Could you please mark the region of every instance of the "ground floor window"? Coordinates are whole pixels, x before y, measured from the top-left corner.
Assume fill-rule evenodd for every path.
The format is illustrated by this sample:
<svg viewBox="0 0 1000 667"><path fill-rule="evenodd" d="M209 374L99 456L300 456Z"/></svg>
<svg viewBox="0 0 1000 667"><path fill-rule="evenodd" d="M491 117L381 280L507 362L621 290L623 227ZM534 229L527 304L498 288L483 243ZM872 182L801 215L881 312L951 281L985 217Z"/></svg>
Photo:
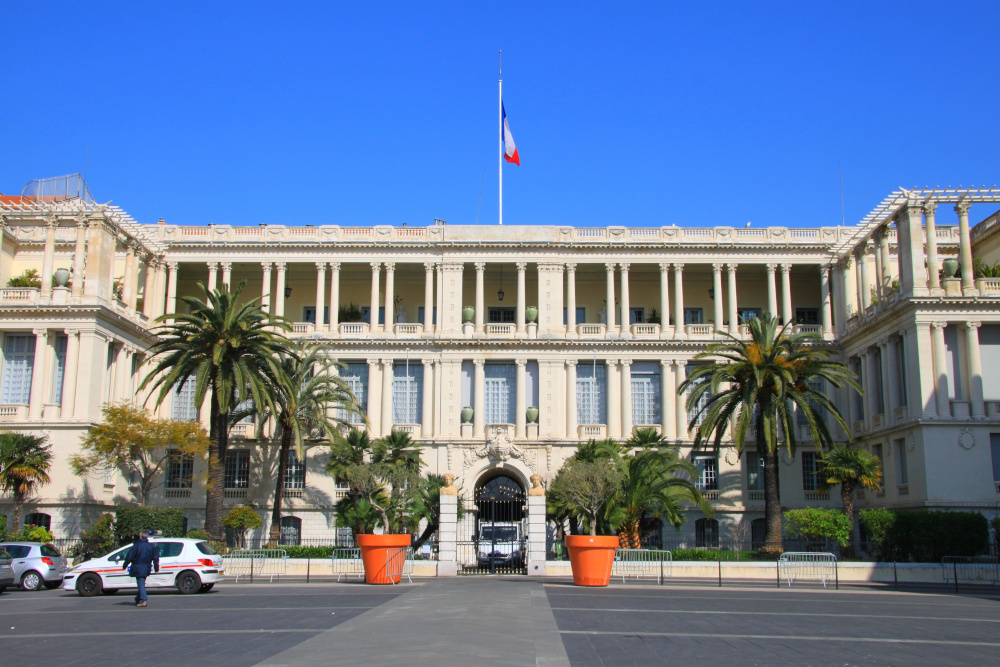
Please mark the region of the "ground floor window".
<svg viewBox="0 0 1000 667"><path fill-rule="evenodd" d="M51 518L49 514L34 512L36 513L30 513L25 516L24 525L31 525L45 528L47 530L51 530Z"/></svg>
<svg viewBox="0 0 1000 667"><path fill-rule="evenodd" d="M249 476L250 451L243 449L237 449L235 450L229 450L226 455L225 468L225 489L244 489L248 488Z"/></svg>
<svg viewBox="0 0 1000 667"><path fill-rule="evenodd" d="M291 545L296 546L301 544L301 519L293 516L285 516L281 518L279 544L282 545Z"/></svg>
<svg viewBox="0 0 1000 667"><path fill-rule="evenodd" d="M716 519L708 518L697 519L695 523L696 543L696 547L709 548L719 548L719 524Z"/></svg>
<svg viewBox="0 0 1000 667"><path fill-rule="evenodd" d="M168 455L166 466L166 476L165 487L168 489L191 489L193 484L193 465L194 459L193 455L183 453L178 450L171 450Z"/></svg>

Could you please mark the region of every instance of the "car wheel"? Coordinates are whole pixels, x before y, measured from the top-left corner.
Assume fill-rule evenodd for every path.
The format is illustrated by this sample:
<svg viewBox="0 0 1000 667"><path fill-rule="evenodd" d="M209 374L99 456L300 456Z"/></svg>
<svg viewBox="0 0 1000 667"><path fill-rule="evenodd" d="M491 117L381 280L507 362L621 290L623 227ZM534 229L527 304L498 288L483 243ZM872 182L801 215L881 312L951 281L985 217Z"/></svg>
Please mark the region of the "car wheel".
<svg viewBox="0 0 1000 667"><path fill-rule="evenodd" d="M46 581L44 584L45 588L51 590L55 589L61 586L62 582L58 581L50 582Z"/></svg>
<svg viewBox="0 0 1000 667"><path fill-rule="evenodd" d="M76 587L79 594L84 597L92 597L102 593L103 587L101 579L97 574L91 573L87 573L80 576Z"/></svg>
<svg viewBox="0 0 1000 667"><path fill-rule="evenodd" d="M6 589L6 587L2 586L0 586L0 595L4 594L3 593Z"/></svg>
<svg viewBox="0 0 1000 667"><path fill-rule="evenodd" d="M118 593L120 589L102 589L101 593L104 595L114 595Z"/></svg>
<svg viewBox="0 0 1000 667"><path fill-rule="evenodd" d="M22 589L28 591L36 591L42 586L43 580L40 574L34 571L28 571L22 576L21 583Z"/></svg>
<svg viewBox="0 0 1000 667"><path fill-rule="evenodd" d="M211 584L202 584L199 592L201 593L205 593L213 589L214 585L214 583L209 583Z"/></svg>
<svg viewBox="0 0 1000 667"><path fill-rule="evenodd" d="M189 570L179 574L176 580L176 584L178 589L181 594L192 594L198 592L201 588L201 582L200 578L196 572Z"/></svg>

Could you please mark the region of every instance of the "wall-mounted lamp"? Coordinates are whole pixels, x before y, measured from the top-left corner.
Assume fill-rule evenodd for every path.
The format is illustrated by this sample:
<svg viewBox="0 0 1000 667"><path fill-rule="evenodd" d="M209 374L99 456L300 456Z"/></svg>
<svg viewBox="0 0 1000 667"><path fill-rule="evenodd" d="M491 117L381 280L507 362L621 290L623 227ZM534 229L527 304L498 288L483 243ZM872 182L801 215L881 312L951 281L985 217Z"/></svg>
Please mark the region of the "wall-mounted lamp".
<svg viewBox="0 0 1000 667"><path fill-rule="evenodd" d="M498 298L499 301L503 301L504 296L504 292L502 288L502 266L501 264L500 271L500 287L497 294Z"/></svg>
<svg viewBox="0 0 1000 667"><path fill-rule="evenodd" d="M289 298L290 297L292 292L292 288L290 287L285 287L284 290L284 294L285 298Z"/></svg>
<svg viewBox="0 0 1000 667"><path fill-rule="evenodd" d="M714 288L709 288L708 292L710 299L714 300L715 292L714 293Z"/></svg>

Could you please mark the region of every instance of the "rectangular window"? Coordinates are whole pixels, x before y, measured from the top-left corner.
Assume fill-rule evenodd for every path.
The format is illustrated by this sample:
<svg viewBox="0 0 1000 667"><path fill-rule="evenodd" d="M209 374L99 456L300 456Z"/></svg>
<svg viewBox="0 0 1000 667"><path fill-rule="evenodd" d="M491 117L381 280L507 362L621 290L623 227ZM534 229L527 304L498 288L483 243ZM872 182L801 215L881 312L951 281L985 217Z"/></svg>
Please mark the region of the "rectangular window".
<svg viewBox="0 0 1000 667"><path fill-rule="evenodd" d="M818 308L795 308L795 324L816 325L820 325L820 316Z"/></svg>
<svg viewBox="0 0 1000 667"><path fill-rule="evenodd" d="M645 323L645 311L643 307L631 307L629 316L630 318L629 324L639 323Z"/></svg>
<svg viewBox="0 0 1000 667"><path fill-rule="evenodd" d="M485 364L485 383L484 388L485 410L484 416L486 424L509 424L515 422L516 382L516 366L512 364Z"/></svg>
<svg viewBox="0 0 1000 667"><path fill-rule="evenodd" d="M764 491L764 460L757 452L747 452L746 457L746 463L747 487L749 491Z"/></svg>
<svg viewBox="0 0 1000 667"><path fill-rule="evenodd" d="M168 489L191 489L193 477L193 464L194 460L193 455L183 453L178 450L170 450L167 461L166 468L166 478L165 487Z"/></svg>
<svg viewBox="0 0 1000 667"><path fill-rule="evenodd" d="M225 472L225 482L224 487L227 489L244 489L248 488L249 476L250 451L243 449L228 450L226 455Z"/></svg>
<svg viewBox="0 0 1000 667"><path fill-rule="evenodd" d="M425 309L423 305L418 308L418 319L419 323L424 324ZM435 306L432 310L432 324L437 325L437 307Z"/></svg>
<svg viewBox="0 0 1000 667"><path fill-rule="evenodd" d="M898 394L901 408L908 405L906 364L906 353L904 340L901 336L896 343L897 349L896 359L897 367Z"/></svg>
<svg viewBox="0 0 1000 667"><path fill-rule="evenodd" d="M697 478L695 481L696 488L702 492L718 490L718 461L716 457L702 456L696 456L693 461L697 472Z"/></svg>
<svg viewBox="0 0 1000 667"><path fill-rule="evenodd" d="M606 424L607 384L606 366L602 363L598 364L580 362L577 367L577 400L578 424Z"/></svg>
<svg viewBox="0 0 1000 667"><path fill-rule="evenodd" d="M817 491L819 478L818 458L816 452L801 452L802 470L803 490L807 492L813 492Z"/></svg>
<svg viewBox="0 0 1000 667"><path fill-rule="evenodd" d="M808 421L804 412L800 409L796 409L796 422L798 426L803 427L808 426ZM825 417L819 405L814 400L809 400L808 403L812 407L814 412L820 418ZM819 380L808 382L808 386L815 391L822 391L822 381Z"/></svg>
<svg viewBox="0 0 1000 667"><path fill-rule="evenodd" d="M742 324L748 322L752 319L761 317L762 313L762 308L740 308L738 311L738 315L739 323Z"/></svg>
<svg viewBox="0 0 1000 667"><path fill-rule="evenodd" d="M361 306L362 314L362 321L370 324L370 313L371 309L370 306ZM384 314L384 307L379 306L379 324L384 324L385 319Z"/></svg>
<svg viewBox="0 0 1000 667"><path fill-rule="evenodd" d="M853 401L854 415L855 421L861 421L865 419L864 397L859 391L849 391ZM864 365L859 358L854 358L850 364L857 377L857 382L863 387L865 386Z"/></svg>
<svg viewBox="0 0 1000 667"><path fill-rule="evenodd" d="M994 433L990 435L993 477L994 482L1000 484L1000 434Z"/></svg>
<svg viewBox="0 0 1000 667"><path fill-rule="evenodd" d="M515 323L515 313L516 309L512 307L489 307L487 311L488 316L487 321L490 323Z"/></svg>
<svg viewBox="0 0 1000 667"><path fill-rule="evenodd" d="M61 404L65 371L66 355L68 339L66 336L58 336L55 340L55 365L53 383L53 391L51 401L54 404Z"/></svg>
<svg viewBox="0 0 1000 667"><path fill-rule="evenodd" d="M576 320L575 324L585 323L585 307L576 307ZM563 311L563 324L566 325L567 323L567 310L564 306Z"/></svg>
<svg viewBox="0 0 1000 667"><path fill-rule="evenodd" d="M873 391L874 411L874 415L885 414L884 395L884 385L885 379L882 372L882 353L881 348L874 348L874 355L869 357L874 359L873 379L874 383Z"/></svg>
<svg viewBox="0 0 1000 667"><path fill-rule="evenodd" d="M904 485L908 484L908 473L907 458L906 443L905 439L898 439L893 443L895 444L897 484Z"/></svg>
<svg viewBox="0 0 1000 667"><path fill-rule="evenodd" d="M641 373L633 372L631 379L633 424L638 426L647 425L656 425L661 423L660 375L652 373Z"/></svg>
<svg viewBox="0 0 1000 667"><path fill-rule="evenodd" d="M711 400L712 396L710 389L701 395L697 404L693 406L688 412L687 420L689 424L693 420L695 420L695 426L700 426L704 419L704 414L703 410ZM687 366L687 372L689 376L695 366ZM709 382L707 378L702 382Z"/></svg>
<svg viewBox="0 0 1000 667"><path fill-rule="evenodd" d="M703 324L703 308L684 308L684 324Z"/></svg>
<svg viewBox="0 0 1000 667"><path fill-rule="evenodd" d="M303 310L304 314L303 317L303 321L313 323L315 324L315 317L316 311L315 306L305 306ZM329 316L329 307L324 305L324 323L328 325L330 321Z"/></svg>
<svg viewBox="0 0 1000 667"><path fill-rule="evenodd" d="M396 362L393 368L393 424L421 424L421 409L423 386L423 366L419 362L407 364Z"/></svg>
<svg viewBox="0 0 1000 667"><path fill-rule="evenodd" d="M885 468L884 465L883 448L883 444L876 444L872 446L872 454L879 460L881 468L884 472ZM886 494L884 490L885 486L883 485L877 494L880 498Z"/></svg>
<svg viewBox="0 0 1000 667"><path fill-rule="evenodd" d="M7 335L5 343L4 352L5 362L3 387L0 403L7 404L29 404L36 338L32 335Z"/></svg>
<svg viewBox="0 0 1000 667"><path fill-rule="evenodd" d="M195 391L196 381L193 376L187 379L182 385L176 385L173 394L172 409L172 419L180 421L198 421L198 409L195 403Z"/></svg>
<svg viewBox="0 0 1000 667"><path fill-rule="evenodd" d="M345 382L357 400L362 409L367 412L368 387L369 383L369 367L367 363L347 363L345 369L340 370L340 376ZM338 418L353 424L364 424L364 415L356 413L348 414L346 410L341 408L338 412Z"/></svg>
<svg viewBox="0 0 1000 667"><path fill-rule="evenodd" d="M288 453L284 486L285 490L301 490L305 488L306 463L304 459L300 461L296 453L295 449L291 449Z"/></svg>

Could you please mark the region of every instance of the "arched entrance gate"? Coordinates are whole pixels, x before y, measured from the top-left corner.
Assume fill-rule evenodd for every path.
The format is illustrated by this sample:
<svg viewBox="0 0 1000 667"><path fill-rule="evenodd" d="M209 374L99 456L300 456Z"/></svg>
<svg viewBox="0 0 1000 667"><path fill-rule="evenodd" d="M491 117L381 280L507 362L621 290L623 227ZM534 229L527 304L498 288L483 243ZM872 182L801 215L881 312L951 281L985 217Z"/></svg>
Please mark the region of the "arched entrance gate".
<svg viewBox="0 0 1000 667"><path fill-rule="evenodd" d="M502 472L491 477L484 476L478 482L473 495L473 507L467 507L457 545L457 553L460 574L526 574L526 543L527 524L525 510L526 492L517 479Z"/></svg>

